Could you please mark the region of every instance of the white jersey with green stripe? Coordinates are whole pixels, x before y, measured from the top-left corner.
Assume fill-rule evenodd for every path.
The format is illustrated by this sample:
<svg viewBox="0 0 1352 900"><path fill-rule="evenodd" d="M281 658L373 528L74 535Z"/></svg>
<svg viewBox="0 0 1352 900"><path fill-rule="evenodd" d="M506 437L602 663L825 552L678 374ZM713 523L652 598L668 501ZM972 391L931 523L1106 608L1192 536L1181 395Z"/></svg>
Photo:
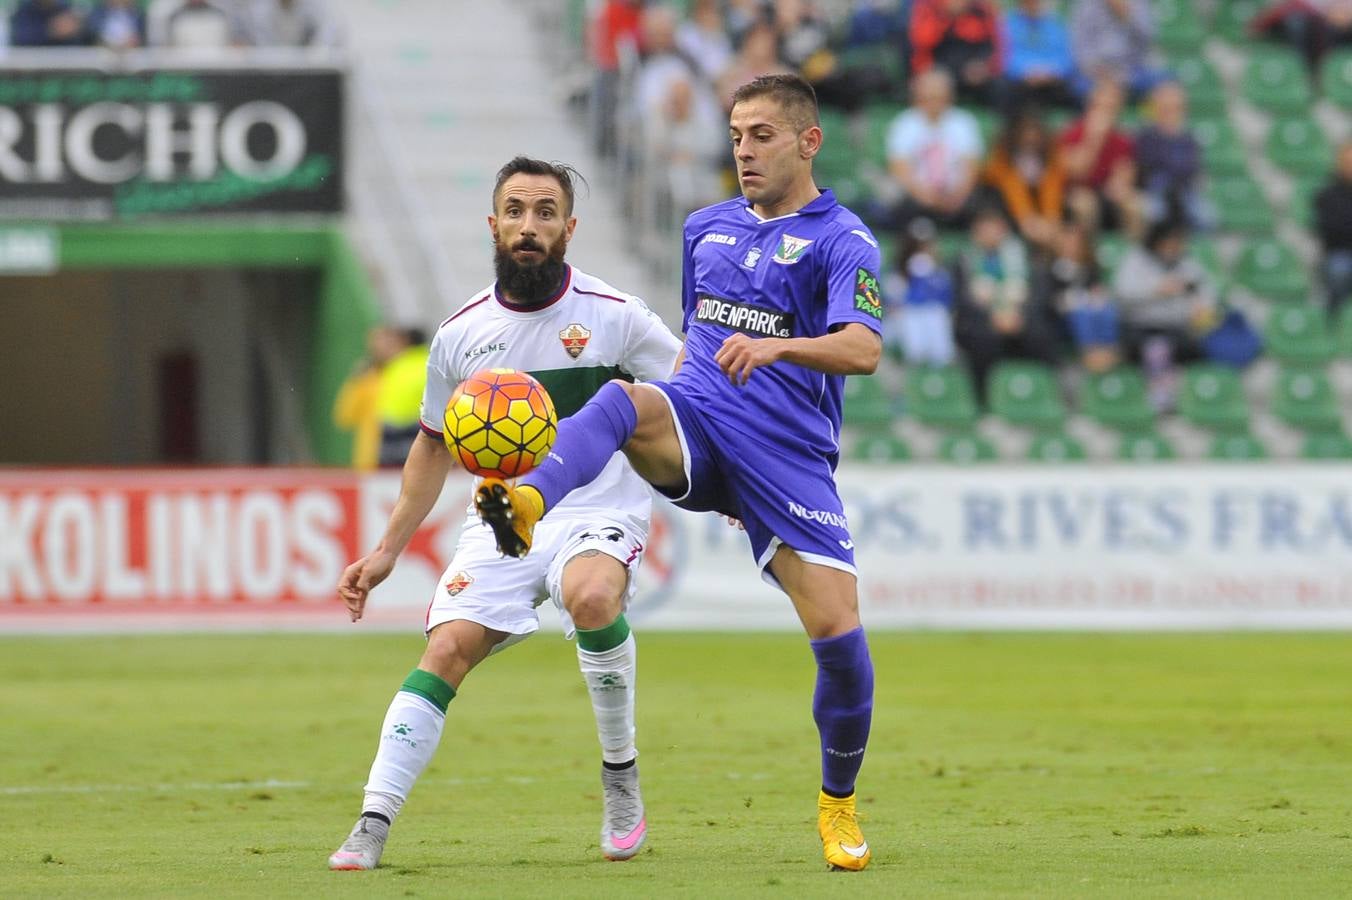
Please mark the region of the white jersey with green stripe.
<svg viewBox="0 0 1352 900"><path fill-rule="evenodd" d="M431 346L421 412L422 429L441 440L445 408L456 386L476 371L488 368L512 368L531 373L548 389L560 418L573 414L608 380L646 381L669 378L682 343L643 301L571 266L559 292L541 305L528 308L513 304L498 291L496 283L477 294L439 327ZM651 493L621 453L616 453L595 481L570 493L555 509L584 513L590 509L627 512L646 533L651 507Z"/></svg>

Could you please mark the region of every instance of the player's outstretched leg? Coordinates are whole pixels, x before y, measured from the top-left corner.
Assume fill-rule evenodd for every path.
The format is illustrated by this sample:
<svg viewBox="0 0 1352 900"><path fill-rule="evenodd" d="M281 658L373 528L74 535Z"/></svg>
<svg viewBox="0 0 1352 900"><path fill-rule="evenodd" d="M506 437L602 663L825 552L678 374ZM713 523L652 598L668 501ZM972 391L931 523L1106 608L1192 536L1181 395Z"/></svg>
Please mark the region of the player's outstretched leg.
<svg viewBox="0 0 1352 900"><path fill-rule="evenodd" d="M514 486L496 479L486 480L475 493L475 504L481 518L493 528L500 552L519 558L529 552L535 522L571 491L594 480L618 450L625 445L637 425L637 412L625 389L618 382L608 382L576 414L560 421L556 441L546 460Z"/></svg>
<svg viewBox="0 0 1352 900"><path fill-rule="evenodd" d="M870 728L873 698L873 670L864 631L861 627L834 637L812 640L811 645L819 669L813 705L813 714L821 737L823 782L819 797L819 829L826 861L836 869L860 870L869 864L871 853L858 822L854 789L856 778L862 762Z"/></svg>
<svg viewBox="0 0 1352 900"><path fill-rule="evenodd" d="M437 675L422 669L414 669L404 681L389 707L382 726L379 746L367 782L361 816L342 846L329 857L329 868L335 870L370 870L378 865L390 827L417 779L430 761L441 738L447 706L456 693L452 686Z"/></svg>
<svg viewBox="0 0 1352 900"><path fill-rule="evenodd" d="M603 757L601 776L604 802L600 839L603 856L611 860L624 860L634 857L641 849L647 837L646 814L640 791L635 742L635 718L636 642L622 613L611 624L595 629L577 629L577 652L579 666L591 696Z"/></svg>

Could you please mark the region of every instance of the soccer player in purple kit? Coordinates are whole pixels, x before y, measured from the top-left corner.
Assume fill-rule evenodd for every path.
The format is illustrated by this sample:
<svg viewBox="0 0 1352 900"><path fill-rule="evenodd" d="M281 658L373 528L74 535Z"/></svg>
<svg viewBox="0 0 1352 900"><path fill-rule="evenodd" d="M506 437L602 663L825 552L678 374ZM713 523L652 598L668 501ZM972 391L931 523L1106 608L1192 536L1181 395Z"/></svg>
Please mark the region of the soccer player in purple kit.
<svg viewBox="0 0 1352 900"><path fill-rule="evenodd" d="M881 354L878 244L861 220L813 182L812 161L823 141L813 88L797 75L772 75L755 79L735 91L729 131L743 196L694 212L685 224L683 260L683 323L686 335L681 361L670 380L639 385L610 381L576 414L562 422L550 459L515 484L486 480L474 498L481 518L493 528L500 551L513 557L528 553L535 523L571 490L590 481L617 448L623 450L638 473L681 507L698 511L714 510L742 521L764 578L788 594L809 638L818 669L812 708L821 739L822 771L818 824L827 863L838 869L862 870L872 857L856 817L854 787L866 746L872 714L873 670L859 615L853 545L835 482L844 375L873 373Z"/></svg>

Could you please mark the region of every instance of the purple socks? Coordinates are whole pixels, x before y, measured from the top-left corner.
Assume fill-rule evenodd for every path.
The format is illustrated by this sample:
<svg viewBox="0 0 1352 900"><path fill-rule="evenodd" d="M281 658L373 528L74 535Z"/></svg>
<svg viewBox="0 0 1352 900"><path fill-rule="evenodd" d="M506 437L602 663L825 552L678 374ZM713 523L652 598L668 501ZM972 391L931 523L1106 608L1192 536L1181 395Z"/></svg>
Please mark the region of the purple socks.
<svg viewBox="0 0 1352 900"><path fill-rule="evenodd" d="M819 730L822 748L822 786L828 794L843 797L853 794L856 777L862 763L870 728L873 700L874 675L864 630L860 627L839 636L809 641L819 668L813 702L813 715Z"/></svg>
<svg viewBox="0 0 1352 900"><path fill-rule="evenodd" d="M556 440L546 460L520 480L519 484L532 486L540 492L547 510L551 509L571 491L594 480L618 450L628 441L637 424L637 413L625 390L614 382L606 382L577 413L560 421Z"/></svg>

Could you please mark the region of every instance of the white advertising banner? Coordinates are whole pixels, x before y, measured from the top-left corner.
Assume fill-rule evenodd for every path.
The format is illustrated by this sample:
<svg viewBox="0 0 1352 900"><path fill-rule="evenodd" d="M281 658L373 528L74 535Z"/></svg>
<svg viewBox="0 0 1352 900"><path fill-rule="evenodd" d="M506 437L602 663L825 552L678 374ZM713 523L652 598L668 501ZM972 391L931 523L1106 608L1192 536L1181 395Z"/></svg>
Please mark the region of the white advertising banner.
<svg viewBox="0 0 1352 900"><path fill-rule="evenodd" d="M1352 467L1337 465L1171 465L1109 467L845 467L838 473L856 555L862 616L870 627L999 628L1352 628ZM399 475L300 469L0 471L0 632L183 629L352 628L333 590L343 566L375 545L399 492ZM639 627L683 629L797 629L788 599L759 578L744 535L713 514L691 515L659 502L631 618ZM456 474L389 581L374 593L363 628L419 628L463 525L469 480Z"/></svg>

